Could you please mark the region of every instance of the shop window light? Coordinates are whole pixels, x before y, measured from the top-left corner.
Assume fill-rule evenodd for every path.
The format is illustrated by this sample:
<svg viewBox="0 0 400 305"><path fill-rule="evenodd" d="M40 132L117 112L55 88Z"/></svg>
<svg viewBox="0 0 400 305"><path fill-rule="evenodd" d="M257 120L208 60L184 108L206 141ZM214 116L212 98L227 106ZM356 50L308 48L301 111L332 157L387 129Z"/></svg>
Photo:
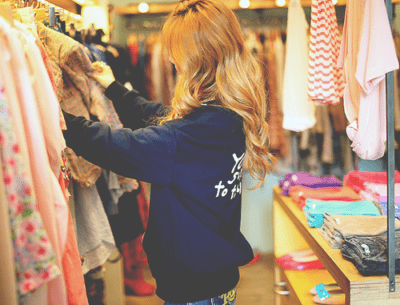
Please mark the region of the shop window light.
<svg viewBox="0 0 400 305"><path fill-rule="evenodd" d="M286 5L286 0L276 0L275 4L279 7L282 7Z"/></svg>
<svg viewBox="0 0 400 305"><path fill-rule="evenodd" d="M240 0L239 5L241 8L245 9L250 7L250 1L248 0Z"/></svg>
<svg viewBox="0 0 400 305"><path fill-rule="evenodd" d="M149 10L149 5L147 3L143 2L139 4L138 9L140 13L147 13Z"/></svg>

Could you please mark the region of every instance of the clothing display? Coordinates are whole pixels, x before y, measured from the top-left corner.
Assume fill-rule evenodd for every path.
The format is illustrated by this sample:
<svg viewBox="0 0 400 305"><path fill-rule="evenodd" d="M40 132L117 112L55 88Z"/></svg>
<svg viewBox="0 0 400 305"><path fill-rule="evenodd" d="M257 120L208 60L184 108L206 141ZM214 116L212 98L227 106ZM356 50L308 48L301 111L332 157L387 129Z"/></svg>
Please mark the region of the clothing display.
<svg viewBox="0 0 400 305"><path fill-rule="evenodd" d="M57 220L54 200L62 205L63 197L58 181L53 172L47 155L46 146L42 126L39 120L39 107L43 107L43 104L38 106L32 86L21 86L20 84L29 84L30 77L24 55L22 53L23 48L20 41L17 38L19 34L16 29L10 28L6 22L0 19L3 35L7 35L8 45L8 52L13 53L11 65L15 67L14 82L19 84L16 88L20 110L19 108L20 113L12 112L13 117L19 115L23 121L23 127L26 137L26 146L29 151L29 155L30 169L32 174L33 190L36 196L39 210L46 230L56 255L56 263L62 273L61 258L62 260L63 247L60 243L60 237L57 227ZM56 304L58 298L58 304L66 304L67 298L65 288L65 283L62 277L58 276L47 284L49 286L48 295L48 302ZM5 92L9 88L6 83ZM7 76L14 75L11 71ZM58 109L55 116L58 117Z"/></svg>
<svg viewBox="0 0 400 305"><path fill-rule="evenodd" d="M355 215L351 216L345 215L331 215L327 213L324 213L324 217L323 224L319 231L324 238L326 239L333 249L340 249L345 242L345 239L356 236L383 236L387 234L387 216L367 216ZM396 218L395 225L395 229L400 231L400 221Z"/></svg>
<svg viewBox="0 0 400 305"><path fill-rule="evenodd" d="M307 33L308 25L306 20L304 11L299 0L291 0L289 4L286 47L285 68L283 86L283 128L294 131L302 131L310 128L316 123L315 114L315 107L313 102L309 99L308 94L307 78L308 72L308 44Z"/></svg>
<svg viewBox="0 0 400 305"><path fill-rule="evenodd" d="M35 198L32 193L32 183L24 166L24 160L19 149L19 145L16 136L8 104L4 92L4 88L0 82L0 114L2 119L0 121L0 138L2 139L0 147L2 164L3 164L2 170L5 183L5 194L10 202L9 206L10 214L10 224L13 234L13 243L16 269L19 275L17 278L18 295L21 297L45 283L52 280L61 274L60 270L56 264L55 254L43 225L42 219L40 214L36 207Z"/></svg>
<svg viewBox="0 0 400 305"><path fill-rule="evenodd" d="M384 235L380 236L357 237L345 238L345 244L341 247L341 252L344 258L352 262L360 273L365 276L372 275L383 275L387 273L387 236ZM400 255L399 251L400 247L400 231L397 230L395 234L395 269L397 274L400 270Z"/></svg>
<svg viewBox="0 0 400 305"><path fill-rule="evenodd" d="M364 215L377 216L382 215L376 205L371 202L366 200L362 201L336 201L332 200L328 201L319 200L307 199L303 210L309 223L310 227L320 228L324 222L324 213L327 213L337 215Z"/></svg>
<svg viewBox="0 0 400 305"><path fill-rule="evenodd" d="M10 27L4 20L0 18L3 59L8 59L1 62L0 76L3 81L2 94L14 102L9 104L8 114L14 125L15 138L7 145L14 143L9 151L14 168L14 175L20 175L18 189L9 197L18 205L17 221L19 228L15 227L16 237L22 242L18 245L22 251L16 260L32 268L25 270L19 265L20 271L15 275L24 283L21 295L25 296L23 303L28 304L34 299L44 304L87 304L85 289L75 237L67 205L67 192L61 169L62 150L65 146L61 131L60 108L52 81L52 75L40 44L32 30L32 24L25 25L16 21L14 27ZM39 218L44 222L41 228ZM18 220L22 216L24 221Z"/></svg>
<svg viewBox="0 0 400 305"><path fill-rule="evenodd" d="M318 104L338 104L343 96L344 84L343 73L343 69L337 66L337 61L339 54L340 46L338 26L336 17L336 13L332 1L326 0L313 0L312 4L310 34L310 52L308 81L309 97Z"/></svg>
<svg viewBox="0 0 400 305"><path fill-rule="evenodd" d="M295 172L286 175L285 178L279 181L279 186L281 187L282 191L285 196L289 196L289 190L291 186L300 185L305 186L310 188L333 187L340 187L344 185L339 179L334 176L329 176L319 177L313 174L305 172Z"/></svg>
<svg viewBox="0 0 400 305"><path fill-rule="evenodd" d="M280 266L281 268L301 271L302 270L324 269L325 268L321 262L313 252L309 250L304 251L292 252L282 256L276 259L276 261Z"/></svg>
<svg viewBox="0 0 400 305"><path fill-rule="evenodd" d="M105 263L105 262L115 248L115 241L112 234L111 228L100 197L95 186L85 188L80 186L74 181L75 215L76 215L77 233L77 241L80 255L84 257L84 261L82 266L82 270L84 274L93 269Z"/></svg>
<svg viewBox="0 0 400 305"><path fill-rule="evenodd" d="M327 187L315 189L299 185L290 187L289 192L289 196L298 204L301 209L305 207L307 198L308 199L323 200L327 201L331 200L348 201L357 201L361 200L360 195L356 193L353 189L347 186L343 187Z"/></svg>
<svg viewBox="0 0 400 305"><path fill-rule="evenodd" d="M382 209L382 213L383 215L387 215L388 211L388 206L387 201L378 201L378 203L381 209ZM400 205L399 203L395 203L395 217L398 219L400 219Z"/></svg>
<svg viewBox="0 0 400 305"><path fill-rule="evenodd" d="M373 172L359 171L355 170L350 172L344 176L344 184L352 188L357 192L359 192L362 190L366 190L366 183L387 184L387 172ZM394 174L395 184L400 183L400 172L396 170Z"/></svg>
<svg viewBox="0 0 400 305"><path fill-rule="evenodd" d="M107 27L96 29L102 18L90 19L84 3L75 13L55 7L52 0L37 3L11 2L8 16L0 0L0 221L1 225L0 252L0 278L0 303L10 305L100 305L115 299L113 293L123 294L121 299L142 297L149 305L160 298L168 305L235 305L242 267L253 270L265 260L261 247L249 243L241 232L242 220L242 191L250 192L255 177L244 179L254 164L246 161L246 137L242 117L231 108L220 106L227 92L218 92L214 100L207 100L175 119L163 121L171 111L176 86L192 67L183 54L169 54L162 35L170 29L163 28L162 15L146 14L122 14L123 23L112 26L115 9L98 5L105 14ZM240 56L250 53L259 64L265 92L267 137L264 144L277 160L277 166L268 174L259 190L270 187L269 179L279 177L279 188L274 185L273 194L262 192L263 201L274 197L273 221L259 214L262 225L273 223L276 280L275 289L282 289L281 277L288 277L291 292L276 291L276 303L292 303L294 295L301 303L330 304L365 301L364 290L384 286L379 275L388 275L388 174L379 166L365 166L364 159L388 162L387 123L387 73L394 72L394 116L396 165L400 159L400 36L395 24L392 31L384 1L347 0L346 7L335 6L331 0L312 0L311 8L303 8L300 0L289 0L287 8L265 8L234 11L241 20ZM400 172L396 170L394 182L395 272L400 273ZM215 79L202 78L218 91L225 90L220 78L224 60L217 58L210 62L217 70ZM100 79L110 66L115 81ZM172 33L169 47L176 53L176 34ZM353 283L348 287L341 287L343 274ZM297 294L298 281L306 288L304 295ZM354 282L352 275L372 278ZM194 73L201 74L207 65L199 65ZM117 259L109 259L114 250L120 251ZM238 62L233 63L236 73L243 68ZM240 87L234 100L246 93ZM315 286L314 275L325 282ZM172 62L174 58L187 67L179 67ZM359 171L367 167L379 172ZM115 269L121 281L115 281ZM180 1L179 6L187 5L188 1Z"/></svg>
<svg viewBox="0 0 400 305"><path fill-rule="evenodd" d="M126 192L117 200L116 205L113 201L105 180L103 176L100 176L96 183L97 191L101 199L109 223L116 247L120 248L123 243L131 241L137 238L139 235L144 233L144 225L141 216L148 214L148 211L140 211L139 205L140 201L137 199L138 193L142 191L142 188L131 192Z"/></svg>
<svg viewBox="0 0 400 305"><path fill-rule="evenodd" d="M347 128L347 133L352 143L352 148L362 159L375 160L384 156L386 136L386 87L385 76L388 72L397 70L399 66L384 1L350 1L346 8L346 17L343 32L343 36L338 65L344 68L346 83L344 98L344 103L347 119L351 123Z"/></svg>

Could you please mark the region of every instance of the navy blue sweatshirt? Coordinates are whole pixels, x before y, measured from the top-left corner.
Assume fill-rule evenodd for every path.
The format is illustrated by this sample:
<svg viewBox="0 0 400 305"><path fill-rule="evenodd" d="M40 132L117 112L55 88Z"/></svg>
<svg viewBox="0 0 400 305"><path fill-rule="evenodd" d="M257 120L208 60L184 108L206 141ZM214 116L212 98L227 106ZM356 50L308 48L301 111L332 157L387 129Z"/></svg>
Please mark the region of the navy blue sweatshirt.
<svg viewBox="0 0 400 305"><path fill-rule="evenodd" d="M252 249L240 231L242 176L242 165L245 152L245 137L241 118L232 111L209 103L182 118L166 122L161 125L145 127L147 122L153 117L165 114L167 110L159 103L146 101L133 91L128 91L115 81L106 91L106 95L113 101L123 124L131 128L115 130L104 124L65 114L68 128L64 133L68 146L74 150L76 154L97 165L121 175L152 183L149 219L143 242L143 246L147 256L151 272L157 283L156 294L163 300L174 303L194 302L218 296L232 290L239 281L238 267L246 264L253 259Z"/></svg>

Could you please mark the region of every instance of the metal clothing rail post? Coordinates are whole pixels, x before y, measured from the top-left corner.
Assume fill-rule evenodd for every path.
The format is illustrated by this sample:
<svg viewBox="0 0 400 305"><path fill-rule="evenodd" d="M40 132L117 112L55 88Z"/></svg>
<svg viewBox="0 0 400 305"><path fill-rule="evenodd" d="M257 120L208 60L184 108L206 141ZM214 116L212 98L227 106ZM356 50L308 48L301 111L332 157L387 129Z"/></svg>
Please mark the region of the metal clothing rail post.
<svg viewBox="0 0 400 305"><path fill-rule="evenodd" d="M387 215L388 237L388 264L389 292L395 292L395 243L395 214L394 191L394 187L395 179L394 175L395 167L395 149L394 118L394 81L393 72L391 72L386 75L386 87L387 119L387 150L388 154L387 173L387 178L388 190L387 199L388 211ZM386 0L386 6L389 19L390 27L392 30L392 0Z"/></svg>

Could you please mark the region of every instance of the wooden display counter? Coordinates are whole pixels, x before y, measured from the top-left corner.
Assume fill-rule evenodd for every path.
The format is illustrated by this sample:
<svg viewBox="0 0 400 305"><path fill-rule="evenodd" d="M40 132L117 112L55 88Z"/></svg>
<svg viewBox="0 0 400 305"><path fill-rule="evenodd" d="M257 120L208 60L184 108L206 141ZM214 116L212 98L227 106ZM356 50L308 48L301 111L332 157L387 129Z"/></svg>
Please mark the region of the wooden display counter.
<svg viewBox="0 0 400 305"><path fill-rule="evenodd" d="M295 305L300 304L315 304L309 290L317 284L337 282L346 295L346 305L383 305L400 304L400 275L396 276L396 292L389 294L389 279L385 276L375 276L365 277L360 274L352 263L343 258L340 250L332 248L317 230L309 227L305 215L290 197L283 196L279 187L274 186L274 247L275 257L279 257L290 252L311 248L327 270L294 271L282 269L276 264L275 273L276 283L285 282L289 295L277 295L276 305L283 304ZM283 294L288 294L281 291L286 289L277 287L274 289Z"/></svg>

